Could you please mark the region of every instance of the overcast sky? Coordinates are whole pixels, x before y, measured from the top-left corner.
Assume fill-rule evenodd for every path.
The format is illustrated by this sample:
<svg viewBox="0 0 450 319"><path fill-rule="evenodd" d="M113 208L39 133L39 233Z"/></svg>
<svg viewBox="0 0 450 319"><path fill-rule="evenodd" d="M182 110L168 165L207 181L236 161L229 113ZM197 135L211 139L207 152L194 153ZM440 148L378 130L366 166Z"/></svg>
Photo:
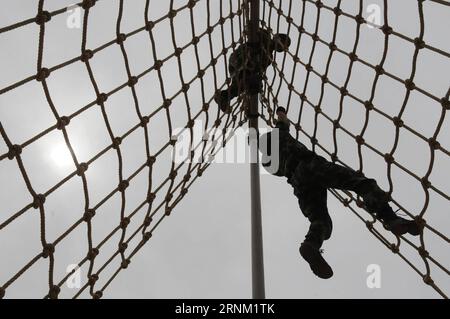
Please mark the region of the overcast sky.
<svg viewBox="0 0 450 319"><path fill-rule="evenodd" d="M121 272L103 294L107 298L251 298L249 164L224 164L216 163L194 184L185 198L157 229L149 242L132 260L128 269ZM439 298L405 262L388 250L368 231L364 224L329 193L329 208L334 224L333 236L324 244L325 256L334 270L334 277L324 281L314 276L297 250L309 226L298 207L297 200L285 179L265 174L261 177L266 287L268 298ZM0 96L0 120L13 144L21 144L56 123L39 82L32 81ZM74 170L60 131L55 130L25 148L22 157L34 189L39 193L45 192ZM31 209L0 231L0 286L41 251L38 211ZM0 34L0 90L36 73L39 28L35 23ZM84 64L79 61L51 74L48 81L52 99L60 115L69 115L96 99ZM83 215L84 201L81 179L75 176L45 201L47 242L52 242ZM80 162L88 160L111 143L99 107L95 106L73 119L68 127L69 138ZM68 27L67 23L76 10L55 16L47 25L43 66L51 67L80 55L82 29ZM444 97L450 85L450 58L425 49L418 54L416 86L438 97ZM30 199L16 162L7 160L0 161L0 224L28 204ZM119 0L101 0L90 10L87 48L94 49L115 38ZM94 74L102 92L109 92L128 80L119 45L112 45L96 54L91 62ZM441 105L415 90L411 95L403 119L405 123L427 137L432 137L441 114ZM118 185L116 152L110 150L91 165L87 173L90 201L94 205ZM424 42L449 53L450 8L428 1L424 4L425 24ZM428 144L402 128L395 157L404 167L420 176L426 173L430 159ZM119 136L138 123L130 88L126 87L109 97L105 108L115 136ZM48 260L41 259L6 290L8 298L28 298L45 296L48 289ZM55 254L55 282L64 277L68 265L79 262L87 253L86 225L82 224L57 246ZM415 215L424 207L425 196L420 182L393 166L394 198ZM390 1L389 23L394 30L414 39L420 30L417 0ZM385 69L402 80L410 77L414 45L393 35L390 39ZM407 90L398 82L384 75L377 86L374 105L387 114L397 116ZM127 38L125 44L133 74L139 74L154 64L149 34L144 31ZM93 240L96 245L120 222L120 196L115 195L98 210L93 222ZM395 135L394 126L385 118L372 111L365 140L385 154L391 150ZM128 177L145 162L144 133L140 128L128 136L121 145L124 163L123 176ZM153 71L139 79L137 91L141 113L149 115L163 103L157 74ZM357 55L374 66L380 62L384 46L384 36L380 30L363 25ZM0 28L36 16L38 0L4 0L0 14ZM430 201L425 219L449 238L450 208L448 200L430 190ZM375 71L357 62L347 89L361 100L369 99ZM145 0L127 0L120 32L127 33L144 26ZM366 116L363 106L351 99L345 99L341 124L357 136L361 130ZM150 150L154 153L169 140L166 112L160 112L149 122ZM363 147L363 155L366 175L376 178L382 188L388 190L385 160ZM449 194L449 157L441 151L436 151L435 166L429 180L443 192ZM134 178L127 190L126 215L145 199L148 171L144 170ZM449 243L428 231L425 235L426 248L445 268L450 268ZM355 39L356 22L344 16L339 21L336 44L344 51L351 52ZM338 132L339 158L354 169L359 166L355 141L344 133ZM158 58L164 58L174 51L168 21L157 25L154 32ZM161 70L167 96L171 96L181 87L176 60L172 57ZM177 45L182 46L192 39L189 11L185 10L174 19ZM349 59L337 52L331 62L329 80L341 86L346 79ZM327 84L321 109L332 118L336 118L339 107L339 92ZM187 123L186 102L181 94L169 108L174 128L183 127ZM153 174L154 187L167 177L171 163L169 149L158 157ZM335 18L331 11L322 10L318 34L324 41L331 41ZM317 138L329 151L333 151L332 125L320 116ZM191 47L182 54L183 75L187 81L198 73L193 51ZM116 249L120 236L118 232L101 249L93 269L98 269ZM212 24L219 19L221 2L223 11L236 10L238 0L210 1ZM206 0L196 4L194 18L197 35L207 27ZM325 45L318 43L312 63L316 71L323 73L329 52ZM200 84L198 80L190 87L189 100L193 115L202 108ZM170 1L150 0L150 20L156 20L168 12ZM367 267L374 264L381 268L381 288L367 288ZM432 278L445 292L450 293L450 276L432 264ZM317 18L315 5L306 5L305 29L313 34ZM314 130L314 110L306 104L301 125L309 134ZM320 91L319 77L312 76L306 92L311 101L317 103ZM447 151L450 147L450 126L447 116L437 140ZM210 62L209 44L206 37L198 43L202 68ZM303 36L299 56L306 63L311 52L312 38ZM121 262L117 257L101 274L97 287L101 287ZM73 2L64 0L45 0L45 9L51 11L70 6ZM404 246L406 255L423 272L426 266L416 252ZM206 98L210 98L214 91L212 67L205 74ZM293 86L303 90L306 71L299 64ZM352 15L358 13L359 1L343 1L341 8ZM293 0L292 16L298 25L301 18L301 1ZM300 104L298 97L292 97L289 117L296 120ZM215 55L221 51L221 35L218 28L212 35ZM145 211L141 210L131 222L128 235L141 224ZM375 3L384 11L383 0L363 1L364 17L371 15L365 10ZM225 75L222 58L217 64L218 86L224 82ZM280 105L287 105L288 91L284 83L278 97ZM231 27L229 21L224 25L226 45L231 43ZM76 294L77 290L63 286L61 297L67 298ZM291 30L293 53L298 41L298 31ZM214 102L209 112L211 125L217 114ZM289 80L293 64L289 59L284 70ZM6 143L0 138L0 156L7 152ZM279 32L287 32L287 23L282 18ZM275 11L271 20L271 28L278 29ZM287 12L289 0L277 1L283 8ZM174 7L184 6L187 0L175 0ZM239 33L237 16L234 20L235 36ZM322 1L334 8L337 0ZM379 228L393 243L396 238ZM310 147L307 137L300 135L300 140ZM81 270L84 282L87 270L86 265ZM420 244L417 238L408 237L414 244ZM276 55L281 65L283 55ZM272 78L273 70L269 69L268 76ZM86 291L80 297L90 297Z"/></svg>

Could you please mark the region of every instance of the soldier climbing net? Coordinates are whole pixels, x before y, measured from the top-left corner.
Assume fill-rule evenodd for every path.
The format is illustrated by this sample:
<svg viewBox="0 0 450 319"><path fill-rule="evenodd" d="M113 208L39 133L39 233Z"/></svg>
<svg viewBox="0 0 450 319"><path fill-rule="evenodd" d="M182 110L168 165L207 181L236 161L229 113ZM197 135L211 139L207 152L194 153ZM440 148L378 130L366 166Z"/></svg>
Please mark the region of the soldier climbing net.
<svg viewBox="0 0 450 319"><path fill-rule="evenodd" d="M46 45L52 28L68 29L57 25L58 17L65 21L67 7L50 10L49 1L39 0L34 17L0 27L0 38L28 28L37 32L37 68L19 80L9 78L0 85L0 131L2 138L0 161L2 172L8 169L22 179L28 194L28 202L16 210L1 210L0 235L11 229L21 232L28 230L15 227L25 216L38 212L40 250L12 272L3 271L7 259L2 256L2 273L0 279L0 297L8 296L8 290L44 259L48 265L48 289L45 298L61 298L62 287L77 269L61 274L55 270L58 252L72 234L81 229L87 233L84 254L76 264L87 269L82 285L73 298L88 292L92 298L101 298L105 290L121 271L127 268L132 258L151 238L153 233L186 195L190 187L211 164L208 160L197 163L187 160L179 164L165 160L174 145L174 128L181 127L188 133L192 149L200 151L203 158L212 158L225 143L225 129L236 130L248 121L242 98L232 104L232 114L219 113L213 100L214 93L230 84L225 78L228 56L241 44L247 42L248 2L240 0L203 1L199 0L158 2L149 0L141 1L139 27L125 31L127 8L131 4L122 0L85 0L72 7L81 13L81 40L78 44L78 54L64 61L49 65L46 59ZM449 238L444 229L439 230L425 216L444 214L433 202L443 201L445 211L449 198L444 186L432 184L433 170L438 158L443 167L448 167L448 127L445 116L450 107L448 73L439 88L430 87L433 77L421 82L415 80L421 71L420 58L424 56L443 67L450 63L450 48L427 42L425 27L432 22L426 18L426 10L450 11L450 3L440 0L410 1L417 15L418 33L414 36L396 30L390 16L392 2L381 1L383 23L378 26L364 18L366 6L362 0L350 1L358 10L352 13L346 9L349 1L261 0L260 26L274 33L288 33L293 42L289 50L277 55L264 78L264 89L260 97L259 117L271 127L276 106L286 106L298 139L309 141L313 150L345 166L350 166L378 179L386 178L389 197L398 210L424 226L424 232L416 242L404 236L392 237L380 227L374 218L364 212L364 204L348 192L331 190L332 194L363 222L369 231L390 250L404 260L423 280L443 297L447 297L450 272L442 261L431 252L426 239L448 251ZM38 186L30 172L27 150L52 134L62 136L73 169L49 187ZM8 96L37 82L53 124L25 137L15 133L22 114L7 117ZM73 223L56 235L49 236L49 202L58 191L75 179L79 179L82 205ZM88 103L65 111L55 99L60 88L51 79L75 65L85 70L83 81L89 84ZM106 128L108 143L89 157L76 144L70 127L90 111L99 115L97 121L85 123L85 127L100 126ZM426 142L428 160L424 173L416 173L396 157L405 133L415 148ZM91 190L97 181L90 174L103 159L113 154L118 167L106 169L118 173L104 197L97 198ZM123 68L120 83L106 90L108 79L95 71L95 63L107 57L102 53L118 50ZM96 47L89 39L96 18L103 20L107 5L116 7L114 36ZM399 54L392 48L394 41L403 41L403 46L410 45L413 52L408 57L409 73L404 78L389 70L389 54ZM405 173L422 191L424 198L421 207L412 209L397 190L402 185L395 181L400 172ZM418 110L419 105L439 112L431 133L425 133L407 121L408 109ZM134 114L133 124L120 134L114 128L111 105L125 90L131 96L120 112ZM139 158L140 164L127 174L124 163L126 143L139 133L144 141L137 146L144 150ZM371 126L373 121L394 127L392 145L376 144ZM138 70L131 55L133 39L145 45L145 55L151 66ZM368 31L381 38L381 57L369 57L363 40ZM95 220L105 214L116 223L105 235L95 240ZM203 119L204 129L212 138L196 140L193 127L196 119ZM385 173L371 167L368 158L382 158ZM146 186L141 198L135 200L133 185ZM39 114L29 99L25 113L33 117ZM2 177L2 192L10 202L14 199ZM163 178L158 163L171 162ZM432 272L441 272L442 283L433 281ZM363 114L361 120L346 117L349 112ZM190 36L184 43L178 39L182 30ZM393 101L392 88L398 86L394 93L402 97L402 101ZM169 42L169 54L161 54L161 47ZM114 247L108 256L101 256L109 244ZM166 139L156 148L157 137ZM358 92L368 87L366 98ZM163 7L165 12L159 15L153 13ZM347 26L345 34L340 33L341 25ZM167 122L166 129L159 126L162 121ZM21 254L20 248L13 248L16 254ZM371 72L368 81L363 73ZM346 46L343 38L353 43ZM382 80L390 80L388 88ZM26 50L35 50L27 44ZM416 157L425 158L425 152ZM344 77L341 82L336 73ZM328 29L322 26L331 22ZM345 156L356 151L355 156Z"/></svg>

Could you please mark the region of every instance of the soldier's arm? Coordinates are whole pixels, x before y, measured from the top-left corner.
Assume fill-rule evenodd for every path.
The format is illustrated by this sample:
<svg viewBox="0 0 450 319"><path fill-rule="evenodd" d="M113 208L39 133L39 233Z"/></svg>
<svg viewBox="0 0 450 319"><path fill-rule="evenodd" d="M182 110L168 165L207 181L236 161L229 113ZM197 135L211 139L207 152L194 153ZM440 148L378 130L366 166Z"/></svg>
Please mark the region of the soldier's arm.
<svg viewBox="0 0 450 319"><path fill-rule="evenodd" d="M278 118L276 122L276 127L281 130L289 132L290 123L288 118L287 117L286 110L282 107L278 107L276 111Z"/></svg>

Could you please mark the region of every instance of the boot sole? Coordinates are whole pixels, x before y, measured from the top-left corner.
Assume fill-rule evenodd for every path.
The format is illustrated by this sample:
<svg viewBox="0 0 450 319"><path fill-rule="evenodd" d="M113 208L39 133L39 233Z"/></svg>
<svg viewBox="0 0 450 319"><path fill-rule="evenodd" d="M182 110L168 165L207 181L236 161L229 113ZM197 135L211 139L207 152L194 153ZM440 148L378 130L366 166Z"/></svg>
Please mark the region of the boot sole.
<svg viewBox="0 0 450 319"><path fill-rule="evenodd" d="M309 263L310 267L314 274L320 278L324 279L328 279L333 276L333 272L331 268L325 260L317 249L308 244L302 244L299 250L301 256Z"/></svg>

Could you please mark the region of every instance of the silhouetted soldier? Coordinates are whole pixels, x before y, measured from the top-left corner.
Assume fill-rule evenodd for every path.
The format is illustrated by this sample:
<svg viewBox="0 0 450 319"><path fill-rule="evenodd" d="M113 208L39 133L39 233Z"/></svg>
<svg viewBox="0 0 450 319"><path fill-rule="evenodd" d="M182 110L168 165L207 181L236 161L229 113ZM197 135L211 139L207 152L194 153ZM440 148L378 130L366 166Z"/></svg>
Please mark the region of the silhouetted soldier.
<svg viewBox="0 0 450 319"><path fill-rule="evenodd" d="M229 59L229 71L231 79L231 84L228 89L218 92L214 98L220 109L224 112L230 112L230 103L233 98L238 97L241 93L246 92L253 94L258 93L262 87L262 76L267 68L272 62L274 51L282 52L289 47L291 40L286 34L276 34L272 39L270 34L267 30L259 29L258 34L259 40L257 44L246 43L239 46L231 55Z"/></svg>
<svg viewBox="0 0 450 319"><path fill-rule="evenodd" d="M260 150L263 156L262 164L272 174L287 177L287 181L293 188L301 210L311 223L309 230L304 241L300 247L300 254L309 264L314 274L321 278L330 278L333 274L332 268L328 264L323 257L320 249L324 241L330 238L332 231L332 222L327 207L327 189L331 188L352 191L361 196L368 212L384 223L386 228L396 235L402 235L406 233L413 235L420 235L421 229L416 222L407 220L397 216L388 203L388 195L380 189L375 180L367 178L353 170L330 162L311 151L304 145L291 136L289 132L289 122L284 108L280 107L276 112L278 116L276 127L279 131L278 143L272 145L278 145L279 156L277 168L270 168L272 152L271 145L271 132L260 136Z"/></svg>

